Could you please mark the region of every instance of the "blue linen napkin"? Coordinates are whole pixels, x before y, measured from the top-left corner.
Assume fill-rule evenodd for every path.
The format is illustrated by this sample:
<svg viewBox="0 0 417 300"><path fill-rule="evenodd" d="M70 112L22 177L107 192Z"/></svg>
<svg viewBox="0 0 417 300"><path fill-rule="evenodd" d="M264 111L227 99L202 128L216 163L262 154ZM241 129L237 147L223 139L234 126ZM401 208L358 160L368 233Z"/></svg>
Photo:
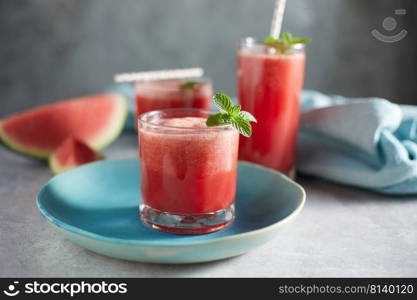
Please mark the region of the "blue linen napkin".
<svg viewBox="0 0 417 300"><path fill-rule="evenodd" d="M339 183L363 188L386 194L395 194L400 195L417 194L417 107L406 105L398 105L381 98L349 98L333 95L325 95L315 91L305 90L302 95L301 105L302 110L298 142L297 161L297 168L299 172Z"/></svg>
<svg viewBox="0 0 417 300"><path fill-rule="evenodd" d="M327 95L314 91L306 90L302 93L301 102L301 117L297 156L297 172L314 176L338 183L372 190L380 193L402 195L417 194L417 107L406 105L398 105L381 98L347 98L335 95ZM125 130L134 130L134 91L133 84L114 84L106 91L123 94L128 100L129 106L129 115L125 126Z"/></svg>

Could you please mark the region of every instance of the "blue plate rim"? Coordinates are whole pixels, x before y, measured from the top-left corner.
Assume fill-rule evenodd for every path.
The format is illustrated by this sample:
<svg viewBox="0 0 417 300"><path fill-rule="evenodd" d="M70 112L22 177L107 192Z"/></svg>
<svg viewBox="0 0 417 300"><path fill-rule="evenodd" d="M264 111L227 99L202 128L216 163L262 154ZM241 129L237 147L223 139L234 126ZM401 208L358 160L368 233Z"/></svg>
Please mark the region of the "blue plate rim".
<svg viewBox="0 0 417 300"><path fill-rule="evenodd" d="M99 161L87 164L68 171L62 174L57 175L52 178L41 188L36 197L36 204L42 216L50 223L65 231L90 239L102 242L125 245L150 246L162 246L179 247L217 243L235 239L249 238L252 236L272 231L276 228L282 227L280 226L291 221L300 213L304 206L306 199L306 192L302 186L282 173L270 168L265 167L257 164L245 161L238 161L239 165L244 164L260 169L266 170L268 172L280 177L295 186L301 193L301 202L297 208L284 218L277 222L267 226L247 232L230 235L217 238L194 241L179 242L167 241L159 241L141 240L137 239L133 240L129 240L109 237L88 231L64 222L56 218L45 209L42 206L40 198L41 198L42 194L49 184L58 179L60 176L65 175L96 164L103 164L117 161L138 160L138 158L129 158L127 159L115 159L103 161Z"/></svg>

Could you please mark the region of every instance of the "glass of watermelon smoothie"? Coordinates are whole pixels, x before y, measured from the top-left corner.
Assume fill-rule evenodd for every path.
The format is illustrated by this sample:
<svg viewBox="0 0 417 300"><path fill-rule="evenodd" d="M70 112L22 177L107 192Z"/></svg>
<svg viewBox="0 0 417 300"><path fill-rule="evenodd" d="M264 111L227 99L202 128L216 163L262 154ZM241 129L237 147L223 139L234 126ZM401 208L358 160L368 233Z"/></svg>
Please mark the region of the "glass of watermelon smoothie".
<svg viewBox="0 0 417 300"><path fill-rule="evenodd" d="M142 221L154 228L164 231L183 234L195 234L206 233L218 230L230 224L234 218L234 205L236 186L239 132L229 125L206 127L206 119L211 114L208 110L190 109L166 109L146 113L140 116L138 123L141 177L141 190L143 201L140 206L140 213Z"/></svg>
<svg viewBox="0 0 417 300"><path fill-rule="evenodd" d="M238 67L237 73L238 77L238 97L243 109L250 112L262 122L253 125L253 133L251 139L241 138L239 153L239 159L254 162L280 171L292 177L294 176L294 164L300 108L299 99L303 85L305 61L306 57L304 44L295 44L288 47L285 52L279 51L251 38L246 38L241 43L237 53Z"/></svg>
<svg viewBox="0 0 417 300"><path fill-rule="evenodd" d="M211 98L213 96L212 85L211 81L206 78L192 78L190 79L158 80L154 81L139 81L135 83L136 97L136 113L137 117L142 114L150 111L171 108L190 108L209 109Z"/></svg>

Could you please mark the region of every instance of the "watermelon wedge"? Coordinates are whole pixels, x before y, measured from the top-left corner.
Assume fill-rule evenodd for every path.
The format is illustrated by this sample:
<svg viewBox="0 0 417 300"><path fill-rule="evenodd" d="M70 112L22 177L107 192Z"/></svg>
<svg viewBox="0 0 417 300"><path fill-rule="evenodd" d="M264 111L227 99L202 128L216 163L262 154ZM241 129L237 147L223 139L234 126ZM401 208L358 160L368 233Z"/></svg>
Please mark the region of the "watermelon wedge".
<svg viewBox="0 0 417 300"><path fill-rule="evenodd" d="M114 94L101 94L63 101L44 106L11 116L0 121L0 138L7 145L14 150L32 156L45 159L49 157L68 137L73 137L88 144L93 150L100 150L115 140L120 133L124 125L127 114L127 107L126 100L122 96Z"/></svg>
<svg viewBox="0 0 417 300"><path fill-rule="evenodd" d="M61 173L78 166L98 160L103 159L103 156L98 152L89 147L88 145L81 141L72 137L70 137L65 140L49 158L49 166L53 174Z"/></svg>

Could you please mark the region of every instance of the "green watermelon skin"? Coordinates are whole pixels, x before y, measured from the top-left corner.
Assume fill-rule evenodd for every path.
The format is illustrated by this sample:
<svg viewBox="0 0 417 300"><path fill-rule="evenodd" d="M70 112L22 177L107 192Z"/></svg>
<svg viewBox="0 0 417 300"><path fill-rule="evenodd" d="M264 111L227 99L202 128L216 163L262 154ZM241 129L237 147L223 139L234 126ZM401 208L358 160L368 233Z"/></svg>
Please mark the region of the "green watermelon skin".
<svg viewBox="0 0 417 300"><path fill-rule="evenodd" d="M82 141L89 145L94 150L101 150L116 139L122 130L127 116L127 105L125 97L115 94L100 94L90 96L57 102L52 104L46 105L0 120L0 139L12 149L21 153L46 160L68 137L73 137Z"/></svg>

